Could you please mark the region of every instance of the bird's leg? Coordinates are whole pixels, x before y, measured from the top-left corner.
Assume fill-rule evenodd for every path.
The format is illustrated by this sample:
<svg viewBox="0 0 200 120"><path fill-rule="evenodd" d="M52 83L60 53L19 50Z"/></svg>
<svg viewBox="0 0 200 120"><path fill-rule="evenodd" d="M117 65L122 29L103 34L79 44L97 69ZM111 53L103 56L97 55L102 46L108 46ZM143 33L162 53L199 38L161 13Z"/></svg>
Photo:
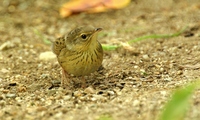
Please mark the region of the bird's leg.
<svg viewBox="0 0 200 120"><path fill-rule="evenodd" d="M86 86L86 81L84 76L82 76L82 86L80 87L85 88Z"/></svg>
<svg viewBox="0 0 200 120"><path fill-rule="evenodd" d="M68 87L69 87L70 83L70 76L63 68L62 70L62 76L61 81L61 85L63 88Z"/></svg>

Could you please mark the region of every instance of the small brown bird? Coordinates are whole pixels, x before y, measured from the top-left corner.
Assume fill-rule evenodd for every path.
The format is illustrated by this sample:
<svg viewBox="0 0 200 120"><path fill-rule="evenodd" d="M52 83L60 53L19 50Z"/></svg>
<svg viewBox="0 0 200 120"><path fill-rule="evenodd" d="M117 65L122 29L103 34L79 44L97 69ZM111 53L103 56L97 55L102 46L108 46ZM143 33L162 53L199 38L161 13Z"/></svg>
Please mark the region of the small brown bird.
<svg viewBox="0 0 200 120"><path fill-rule="evenodd" d="M55 40L52 45L52 49L53 51L57 56L58 61L62 68L62 78L61 83L63 87L69 86L70 80L70 74L72 74L77 77L82 76L83 81L82 82L82 87L85 87L85 81L84 76L89 74L95 71L101 66L103 59L103 50L101 45L98 41L97 38L98 32L102 30L102 28L95 28L91 26L82 26L84 27L80 27L76 28L70 32L69 33L68 35L61 37Z"/></svg>

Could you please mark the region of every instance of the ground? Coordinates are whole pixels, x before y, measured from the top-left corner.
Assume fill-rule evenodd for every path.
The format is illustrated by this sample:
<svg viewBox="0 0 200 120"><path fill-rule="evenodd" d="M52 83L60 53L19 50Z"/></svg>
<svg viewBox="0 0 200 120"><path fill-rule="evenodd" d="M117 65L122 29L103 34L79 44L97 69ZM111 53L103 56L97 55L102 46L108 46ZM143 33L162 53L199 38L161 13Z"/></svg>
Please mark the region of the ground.
<svg viewBox="0 0 200 120"><path fill-rule="evenodd" d="M56 119L75 120L94 120L103 119L120 120L124 119L129 120L153 120L158 119L164 105L169 99L174 90L191 82L200 77L200 5L199 0L167 0L163 1L155 0L133 0L130 5L123 9L119 10L113 10L103 13L91 14L83 13L74 15L67 18L60 18L58 10L65 0L56 1L54 0L17 0L13 1L7 0L1 0L0 5L0 84L0 118L7 120L52 120ZM142 36L154 34L173 34L187 27L184 33L176 37L168 38L149 39L134 43L129 46L125 46L113 51L104 51L104 59L100 70L86 77L87 79L87 88L81 88L79 78L72 78L75 82L70 89L64 89L60 87L61 69L55 57L51 55L44 56L42 53L51 52L51 45L43 39L53 40L67 33L74 27L84 25L92 25L96 27L101 27L104 29L99 36L99 40L102 44L111 45L119 44ZM200 117L200 91L196 91L192 97L191 106L184 119L187 120L198 120Z"/></svg>

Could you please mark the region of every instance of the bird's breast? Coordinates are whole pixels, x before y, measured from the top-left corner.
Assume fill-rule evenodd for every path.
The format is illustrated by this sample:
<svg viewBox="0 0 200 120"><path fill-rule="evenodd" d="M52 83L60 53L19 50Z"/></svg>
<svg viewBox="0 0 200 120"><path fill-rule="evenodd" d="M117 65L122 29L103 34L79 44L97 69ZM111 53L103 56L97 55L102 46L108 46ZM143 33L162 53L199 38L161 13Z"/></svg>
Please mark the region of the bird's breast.
<svg viewBox="0 0 200 120"><path fill-rule="evenodd" d="M71 52L67 52L61 53L61 54L58 58L58 60L63 69L70 74L72 74L76 76L82 76L87 75L95 71L101 66L103 58L103 51L101 46L97 47L95 48L97 49L89 49L85 51L81 51L75 52L77 51Z"/></svg>

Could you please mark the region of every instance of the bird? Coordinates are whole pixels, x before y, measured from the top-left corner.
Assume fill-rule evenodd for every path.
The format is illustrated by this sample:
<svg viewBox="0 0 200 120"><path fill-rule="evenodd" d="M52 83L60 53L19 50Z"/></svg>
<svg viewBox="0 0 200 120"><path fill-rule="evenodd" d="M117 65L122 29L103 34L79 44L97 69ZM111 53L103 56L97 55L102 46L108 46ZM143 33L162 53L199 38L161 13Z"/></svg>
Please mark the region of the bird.
<svg viewBox="0 0 200 120"><path fill-rule="evenodd" d="M73 29L67 34L63 36L56 39L52 44L52 48L53 54L54 52L57 57L58 63L59 63L62 69L62 71L61 86L65 88L70 86L70 78L71 74L77 77L82 77L82 85L83 89L86 85L86 82L84 76L86 76L96 71L102 65L103 57L103 50L102 46L98 40L97 41L98 33L103 30L101 29L103 28L96 28L92 26L81 26L74 29Z"/></svg>

